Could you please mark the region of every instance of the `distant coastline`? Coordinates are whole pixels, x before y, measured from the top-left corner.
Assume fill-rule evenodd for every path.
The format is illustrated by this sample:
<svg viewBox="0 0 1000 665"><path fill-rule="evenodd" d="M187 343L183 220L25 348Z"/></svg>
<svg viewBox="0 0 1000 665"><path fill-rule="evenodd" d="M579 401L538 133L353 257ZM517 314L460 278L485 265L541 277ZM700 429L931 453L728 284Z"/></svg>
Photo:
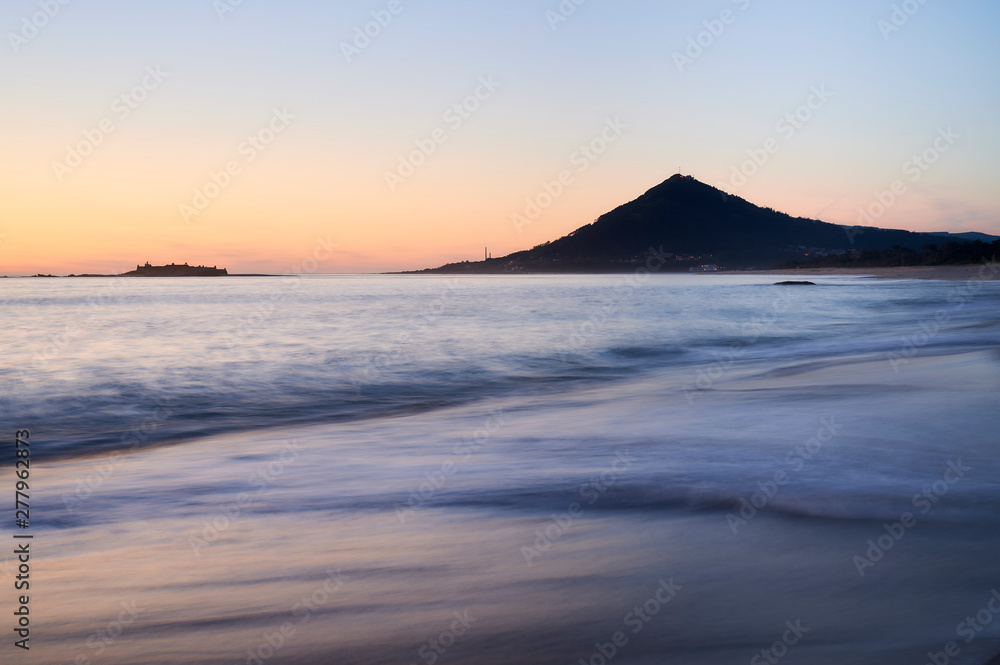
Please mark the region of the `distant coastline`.
<svg viewBox="0 0 1000 665"><path fill-rule="evenodd" d="M0 275L0 278L99 278L124 277L163 278L192 277L270 277L278 275L262 274L230 274L226 268L202 266L191 266L186 263L160 266L154 266L147 262L143 265L137 265L135 270L117 274L74 274L64 275L42 274L16 276Z"/></svg>
<svg viewBox="0 0 1000 665"><path fill-rule="evenodd" d="M713 275L741 275L852 276L867 276L877 279L913 279L955 281L964 281L982 279L983 270L990 280L1000 278L1000 262L962 265L853 268L849 267L798 268L747 270L724 270L697 273L670 271L662 274L691 274L706 277ZM633 272L635 268L618 270L549 272L527 272L465 273L472 275L547 275L592 274L627 274ZM107 278L132 276L127 274L75 274L65 275L37 274L20 276L0 275L0 279L49 278L55 279L74 278ZM426 271L409 272L373 273L387 275L413 275L458 274L463 273L437 273ZM228 274L229 277L282 277L276 274Z"/></svg>

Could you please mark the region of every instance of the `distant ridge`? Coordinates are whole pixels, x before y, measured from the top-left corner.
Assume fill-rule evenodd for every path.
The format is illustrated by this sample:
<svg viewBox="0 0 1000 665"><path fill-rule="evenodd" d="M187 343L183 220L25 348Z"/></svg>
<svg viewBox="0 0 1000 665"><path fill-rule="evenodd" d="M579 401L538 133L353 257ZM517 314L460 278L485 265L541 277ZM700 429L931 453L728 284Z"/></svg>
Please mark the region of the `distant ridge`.
<svg viewBox="0 0 1000 665"><path fill-rule="evenodd" d="M988 243L1000 240L1000 236L999 236L976 232L962 232L958 233L944 232L932 232L931 235L945 237L951 240L975 241L977 240Z"/></svg>
<svg viewBox="0 0 1000 665"><path fill-rule="evenodd" d="M786 262L833 255L858 255L867 250L883 251L898 248L915 251L927 245L941 245L957 237L870 227L851 227L791 216L771 209L757 206L737 196L727 194L690 176L678 174L645 192L642 196L603 215L596 220L559 239L503 257L481 261L456 263L418 272L445 273L561 272L624 272L644 263L652 248L671 257L665 270L684 271L703 265L740 269L773 267Z"/></svg>

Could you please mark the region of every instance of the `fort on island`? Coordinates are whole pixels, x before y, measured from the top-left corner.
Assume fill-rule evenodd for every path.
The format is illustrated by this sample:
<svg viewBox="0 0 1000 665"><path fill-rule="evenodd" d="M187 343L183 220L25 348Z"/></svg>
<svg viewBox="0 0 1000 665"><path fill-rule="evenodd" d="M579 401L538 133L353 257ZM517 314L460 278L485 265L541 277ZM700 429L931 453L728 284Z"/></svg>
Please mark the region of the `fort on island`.
<svg viewBox="0 0 1000 665"><path fill-rule="evenodd" d="M162 266L153 266L148 261L143 265L137 265L136 270L121 274L121 276L152 277L204 277L227 276L229 272L224 268L219 269L215 266L210 267L204 266L190 266L186 263L182 264L173 264Z"/></svg>

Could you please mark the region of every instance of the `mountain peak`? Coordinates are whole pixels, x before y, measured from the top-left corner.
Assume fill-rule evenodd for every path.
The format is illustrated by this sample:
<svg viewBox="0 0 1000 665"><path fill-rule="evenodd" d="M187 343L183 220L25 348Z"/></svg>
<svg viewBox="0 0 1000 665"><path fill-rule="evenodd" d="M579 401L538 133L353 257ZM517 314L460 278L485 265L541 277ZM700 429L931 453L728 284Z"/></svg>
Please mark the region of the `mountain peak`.
<svg viewBox="0 0 1000 665"><path fill-rule="evenodd" d="M931 236L896 230L870 230L850 237L842 226L811 219L796 218L781 212L755 205L738 196L730 195L689 175L676 173L634 200L620 206L564 237L510 257L529 265L565 264L612 265L630 263L644 256L653 248L706 263L733 265L770 265L817 252L846 253L850 250L885 249L898 245L916 249L935 239Z"/></svg>
<svg viewBox="0 0 1000 665"><path fill-rule="evenodd" d="M686 175L678 173L673 175L666 180L650 189L647 193L661 192L665 193L669 192L673 193L691 191L714 192L722 192L715 188L700 181L690 175Z"/></svg>
<svg viewBox="0 0 1000 665"><path fill-rule="evenodd" d="M704 184L699 181L690 175L685 175L678 173L673 175L662 183L660 184L672 184L689 183Z"/></svg>

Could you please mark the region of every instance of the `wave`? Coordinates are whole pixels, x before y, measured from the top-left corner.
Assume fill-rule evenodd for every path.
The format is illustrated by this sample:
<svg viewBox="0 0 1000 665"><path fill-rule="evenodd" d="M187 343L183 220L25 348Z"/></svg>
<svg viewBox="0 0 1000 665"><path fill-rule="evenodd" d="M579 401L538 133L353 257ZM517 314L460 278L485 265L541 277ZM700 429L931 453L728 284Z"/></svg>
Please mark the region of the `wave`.
<svg viewBox="0 0 1000 665"><path fill-rule="evenodd" d="M267 487L265 500L255 498L266 490L247 487L231 491L232 496L213 492L203 497L182 481L161 480L156 486L117 484L116 494L88 497L88 511L64 511L63 500L55 491L39 503L40 525L63 528L114 522L130 515L146 513L164 518L173 511L182 516L201 503L216 511L244 490L250 498L244 503L254 514L309 515L378 513L394 514L404 523L426 511L511 511L543 520L580 521L646 513L689 513L716 514L721 530L731 528L735 520L741 528L759 517L881 524L899 521L905 512L915 516L917 523L1000 524L1000 500L993 485L984 484L950 489L945 502L913 504L910 488L903 484L872 488L876 477L852 479L850 484L827 479L823 485L808 480L773 489L769 494L737 477L670 479L642 478L616 481L608 486L589 480L555 477L529 483L518 483L515 478L475 478L457 486L435 485L424 476L402 482L383 477L377 482L339 482L299 473L298 482L314 488L308 493L292 490L285 495L279 487ZM245 464L248 476L260 461L247 460Z"/></svg>
<svg viewBox="0 0 1000 665"><path fill-rule="evenodd" d="M374 372L339 372L327 367L276 367L263 377L250 372L233 374L216 368L179 370L142 381L128 381L118 376L93 376L83 385L75 385L73 394L53 394L51 383L23 384L4 400L5 414L23 428L44 430L51 443L38 452L42 459L98 454L113 448L151 446L233 432L285 426L362 421L439 410L487 400L552 394L577 388L638 380L655 372L665 390L672 384L678 389L696 380L698 371L720 363L753 370L761 378L777 378L901 353L905 339L817 339L783 336L736 348L739 338L719 338L712 343L682 348L672 345L611 346L568 354L563 352L496 359L489 369L475 362L451 362L428 368L407 366ZM919 350L925 356L1000 348L997 325L942 334L928 340Z"/></svg>
<svg viewBox="0 0 1000 665"><path fill-rule="evenodd" d="M599 311L605 295L596 287L568 292L555 280L536 311L522 322L523 293L513 285L484 314L476 302L431 326L382 306L372 315L339 320L307 299L294 326L280 321L231 348L221 342L219 333L197 319L211 311L244 312L236 293L193 295L168 284L162 296L174 318L156 324L129 313L147 296L130 295L115 305L125 319L105 330L81 332L41 347L58 353L44 370L23 371L30 361L0 365L0 377L8 391L0 400L0 413L19 427L44 431L50 444L39 450L40 458L90 455L115 448L149 446L259 428L360 421L431 411L497 398L551 394L585 386L640 380L655 373L662 386L680 389L720 362L746 367L766 378L852 361L863 356L884 358L916 343L922 356L1000 347L1000 322L996 314L1000 291L985 289L969 302L948 302L956 286L937 284L853 282L818 291L775 291L764 285L712 285L644 291L629 304L616 305L614 321L587 315ZM23 297L18 307L36 306L52 314L83 304L78 295ZM944 308L949 320L929 334L921 327ZM380 351L371 339L396 340L401 330L413 333L407 342L393 342ZM318 281L310 286L324 292L350 284ZM387 301L402 308L411 298L393 294ZM789 299L778 313L774 308L776 292ZM432 291L421 296L425 302L437 303L440 295ZM490 288L507 288L502 280L489 282Z"/></svg>

